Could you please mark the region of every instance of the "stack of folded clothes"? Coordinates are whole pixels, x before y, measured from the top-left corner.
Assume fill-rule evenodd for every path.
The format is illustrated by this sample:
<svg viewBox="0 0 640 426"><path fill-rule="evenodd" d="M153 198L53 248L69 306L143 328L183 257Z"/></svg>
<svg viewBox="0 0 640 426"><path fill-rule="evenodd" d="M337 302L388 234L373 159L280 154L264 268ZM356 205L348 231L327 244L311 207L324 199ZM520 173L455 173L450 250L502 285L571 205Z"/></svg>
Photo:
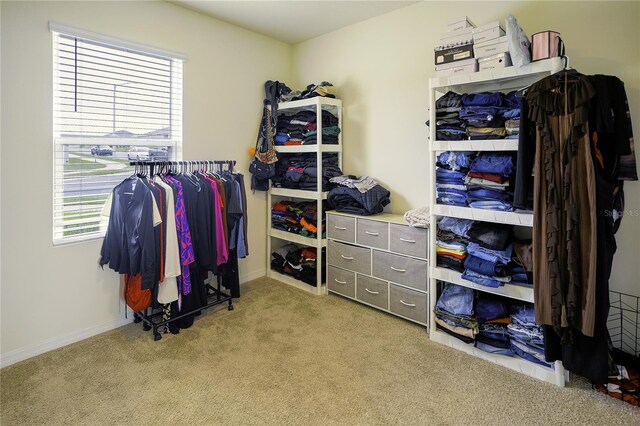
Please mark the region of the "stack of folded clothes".
<svg viewBox="0 0 640 426"><path fill-rule="evenodd" d="M273 252L272 255L271 268L281 273L289 275L310 285L316 285L317 259L317 255L316 248L310 247L300 247L291 243L283 246ZM322 269L323 283L325 280L325 269L324 264L325 257L323 248L323 253L322 257L323 261Z"/></svg>
<svg viewBox="0 0 640 426"><path fill-rule="evenodd" d="M465 121L461 120L459 114L462 107L462 95L450 91L441 97L436 102L436 140L461 140L466 139Z"/></svg>
<svg viewBox="0 0 640 426"><path fill-rule="evenodd" d="M521 103L523 99L516 96L516 91L512 91L505 95L504 107L509 108L502 113L505 123L506 139L518 139L519 137L521 107Z"/></svg>
<svg viewBox="0 0 640 426"><path fill-rule="evenodd" d="M507 270L507 264L512 259L513 226L507 225L483 222L473 222L467 231L467 236L471 241L467 247L468 254L464 264L465 269L461 277L466 280L485 286L496 288L510 282L511 278Z"/></svg>
<svg viewBox="0 0 640 426"><path fill-rule="evenodd" d="M476 348L486 352L508 356L513 356L510 346L508 330L508 326L511 322L511 319L508 315L507 305L503 299L480 292L479 291L475 306L475 317L479 324L479 332L476 337L475 346Z"/></svg>
<svg viewBox="0 0 640 426"><path fill-rule="evenodd" d="M465 185L465 176L468 171L475 156L475 153L462 151L459 152L447 151L440 154L437 159L436 180L436 191L437 203L442 204L460 206L466 206L467 188Z"/></svg>
<svg viewBox="0 0 640 426"><path fill-rule="evenodd" d="M531 286L533 285L533 257L532 240L518 240L513 243L513 254L511 262L507 266L508 275L511 276L511 283L520 285Z"/></svg>
<svg viewBox="0 0 640 426"><path fill-rule="evenodd" d="M513 303L511 307L511 318L512 322L508 326L508 333L510 338L511 350L515 355L532 362L551 368L552 364L545 362L543 332L542 326L535 321L534 309L532 304L522 303L517 304Z"/></svg>
<svg viewBox="0 0 640 426"><path fill-rule="evenodd" d="M467 186L467 191L466 204L474 208L495 210L502 211L513 211L513 193L509 188L509 178L515 172L513 155L509 153L493 152L483 152L474 158L470 166L470 170L465 177L465 182Z"/></svg>
<svg viewBox="0 0 640 426"><path fill-rule="evenodd" d="M278 155L279 161L275 163L275 175L271 178L273 187L296 189L301 189L313 191L317 190L318 176L318 169L316 165L316 153L310 153L308 154L282 154ZM343 175L338 165L339 164L337 154L323 154L322 174L321 178L323 191L327 191L331 189L332 185L329 180L334 177Z"/></svg>
<svg viewBox="0 0 640 426"><path fill-rule="evenodd" d="M294 100L307 99L320 96L321 97L336 98L337 92L336 87L332 85L332 83L324 81L319 84L311 84L307 85L306 89L302 91L297 90L295 91L290 91L286 93L280 97L280 101L284 102Z"/></svg>
<svg viewBox="0 0 640 426"><path fill-rule="evenodd" d="M390 192L385 188L378 184L375 180L368 176L363 176L359 178L349 175L332 177L329 181L337 186L330 190L327 198L327 202L329 206L339 212L361 215L370 215L382 212L384 207L390 203Z"/></svg>
<svg viewBox="0 0 640 426"><path fill-rule="evenodd" d="M447 283L436 303L434 311L437 330L438 329L467 343L473 342L478 332L478 324L474 316L474 290L453 284Z"/></svg>
<svg viewBox="0 0 640 426"><path fill-rule="evenodd" d="M301 235L306 237L315 238L317 233L317 207L315 202L305 202L279 201L272 205L272 228ZM324 230L325 216L324 218L325 209L323 206L322 217L322 225Z"/></svg>
<svg viewBox="0 0 640 426"><path fill-rule="evenodd" d="M310 145L317 144L317 115L315 111L309 110L297 111L294 115L289 115L285 112L281 112L277 121L276 134L274 138L276 145ZM338 144L338 136L340 132L338 125L338 118L327 110L322 110L322 144Z"/></svg>
<svg viewBox="0 0 640 426"><path fill-rule="evenodd" d="M473 223L471 220L460 219L449 217L443 217L438 224L436 244L436 264L438 266L454 270L460 272L464 272L464 263L467 256L467 249L469 241L467 233Z"/></svg>
<svg viewBox="0 0 640 426"><path fill-rule="evenodd" d="M473 94L466 94L461 97L461 101L463 106L460 112L460 118L465 121L467 134L468 139L475 140L498 139L504 138L506 134L505 123L502 113L507 109L503 106L505 95L500 92L484 92Z"/></svg>

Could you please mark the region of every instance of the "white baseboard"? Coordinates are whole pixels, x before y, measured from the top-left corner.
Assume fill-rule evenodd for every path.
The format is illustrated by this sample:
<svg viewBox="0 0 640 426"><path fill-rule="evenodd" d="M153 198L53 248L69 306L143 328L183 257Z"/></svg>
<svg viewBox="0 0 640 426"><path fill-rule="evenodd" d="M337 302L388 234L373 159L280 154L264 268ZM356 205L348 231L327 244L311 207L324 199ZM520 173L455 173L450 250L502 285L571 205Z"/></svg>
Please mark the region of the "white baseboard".
<svg viewBox="0 0 640 426"><path fill-rule="evenodd" d="M57 349L114 329L128 324L132 322L133 316L128 319L121 318L107 322L106 323L68 334L50 339L22 348L14 350L0 356L0 369L16 363L36 356L52 350Z"/></svg>
<svg viewBox="0 0 640 426"><path fill-rule="evenodd" d="M105 323L100 325L43 341L45 342L38 343L0 355L0 369L16 363L62 347L94 336L114 329L128 324L132 322L133 316L128 319L122 318ZM240 277L240 283L243 284L266 275L266 268L246 274Z"/></svg>

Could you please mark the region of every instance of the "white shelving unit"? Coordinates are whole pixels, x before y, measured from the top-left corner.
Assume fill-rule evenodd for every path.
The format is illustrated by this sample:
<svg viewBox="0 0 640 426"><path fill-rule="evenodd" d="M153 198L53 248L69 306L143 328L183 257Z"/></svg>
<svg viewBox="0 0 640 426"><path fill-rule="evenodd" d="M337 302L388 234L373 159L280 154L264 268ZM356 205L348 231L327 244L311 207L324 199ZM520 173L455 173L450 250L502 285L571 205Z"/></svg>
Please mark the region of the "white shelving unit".
<svg viewBox="0 0 640 426"><path fill-rule="evenodd" d="M503 212L436 204L435 177L435 168L437 153L444 151L518 151L518 140L436 141L435 101L450 90L459 93L475 93L485 91L498 91L505 92L525 87L563 68L563 61L560 57L546 60L535 62L523 67L511 67L483 71L465 75L458 75L447 78L434 78L429 81L430 112L429 161L432 168L431 183L429 191L431 222L434 231L430 233L429 257L432 261L430 269L430 339L467 353L525 374L563 387L568 377L560 362L556 362L554 368L548 368L517 357L509 357L487 353L463 342L436 329L433 310L438 297L437 282L442 281L452 283L479 291L498 295L513 299L534 303L534 293L532 288L510 284L495 288L483 286L462 279L460 273L436 266L436 224L439 217L446 216L527 227L533 227L533 212Z"/></svg>
<svg viewBox="0 0 640 426"><path fill-rule="evenodd" d="M322 192L322 159L323 153L338 153L339 167L342 168L342 132L338 136L338 144L322 144L322 110L328 110L338 118L338 125L342 131L342 101L337 99L322 97L279 103L278 112L294 112L302 110L311 110L316 112L317 126L317 144L313 145L289 146L276 146L275 149L280 153L315 153L318 170L318 184L315 191L271 187L267 193L267 276L278 280L303 290L317 295L326 294L326 284L322 282L322 269L323 257L322 248L327 247L326 239L322 238L323 229L321 220L322 203L327 197L328 192ZM276 200L315 201L318 214L318 221L316 238L310 238L280 230L272 229L271 214L271 207ZM271 269L271 254L274 248L287 243L289 242L304 246L316 248L317 258L316 286L313 286Z"/></svg>

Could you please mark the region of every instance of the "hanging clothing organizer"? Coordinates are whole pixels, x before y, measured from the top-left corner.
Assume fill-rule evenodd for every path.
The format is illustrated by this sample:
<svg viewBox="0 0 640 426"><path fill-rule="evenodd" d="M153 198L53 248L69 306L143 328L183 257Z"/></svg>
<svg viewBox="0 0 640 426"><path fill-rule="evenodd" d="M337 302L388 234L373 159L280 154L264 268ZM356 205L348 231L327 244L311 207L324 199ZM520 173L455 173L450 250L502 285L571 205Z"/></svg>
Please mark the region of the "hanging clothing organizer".
<svg viewBox="0 0 640 426"><path fill-rule="evenodd" d="M153 329L154 340L160 340L163 333L178 334L181 328L189 328L195 319L203 310L226 303L228 310L233 310L233 297L240 297L238 259L248 256L246 196L243 175L234 171L235 160L208 160L204 161L133 161L129 164L135 167L135 173L115 187L106 204L102 215L109 216L109 223L101 251L100 265L106 265L125 276L125 301L134 311L134 322L142 324L145 331Z"/></svg>

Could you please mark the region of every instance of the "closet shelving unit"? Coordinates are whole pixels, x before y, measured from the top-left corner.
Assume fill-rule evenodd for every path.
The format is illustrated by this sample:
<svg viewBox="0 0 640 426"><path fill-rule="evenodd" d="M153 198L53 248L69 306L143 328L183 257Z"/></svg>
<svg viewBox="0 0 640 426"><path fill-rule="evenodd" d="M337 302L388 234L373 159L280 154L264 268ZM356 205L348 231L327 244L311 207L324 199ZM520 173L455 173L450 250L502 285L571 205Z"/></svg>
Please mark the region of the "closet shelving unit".
<svg viewBox="0 0 640 426"><path fill-rule="evenodd" d="M321 295L326 293L326 284L322 282L322 270L323 254L322 249L327 246L326 238L321 238L324 231L321 220L318 220L316 238L311 238L272 228L271 215L271 209L274 202L281 200L304 201L315 201L319 219L321 216L323 200L327 199L328 192L322 192L322 159L324 153L337 153L339 166L342 170L342 132L338 136L338 144L322 144L322 110L327 110L338 118L338 125L342 131L342 101L338 99L323 97L314 98L280 103L278 107L278 114L293 114L302 110L311 110L316 112L317 130L317 144L311 145L289 146L275 146L277 152L290 154L315 153L318 170L318 183L315 191L272 187L267 191L267 257L266 262L267 276L314 294ZM317 258L316 285L313 286L289 276L271 269L271 254L274 249L289 242L304 246L316 248Z"/></svg>
<svg viewBox="0 0 640 426"><path fill-rule="evenodd" d="M518 151L518 141L505 139L493 140L484 140L442 141L436 140L435 101L450 90L459 93L474 93L486 91L498 91L505 92L525 87L562 69L564 64L562 58L553 58L531 63L522 67L515 66L441 78L433 78L429 80L429 113L431 126L429 132L429 160L432 170L429 190L431 223L434 228L439 218L445 216L533 228L533 212L504 212L436 204L435 177L435 166L438 153L444 151ZM437 232L430 232L430 259L433 259L430 269L430 338L435 341L486 360L563 387L569 376L560 363L556 362L554 368L549 368L515 357L509 357L487 353L446 334L436 329L435 315L433 311L438 297L438 282L442 281L517 300L535 303L533 289L529 287L507 284L498 288L492 288L476 284L461 278L461 273L436 266L436 238Z"/></svg>

